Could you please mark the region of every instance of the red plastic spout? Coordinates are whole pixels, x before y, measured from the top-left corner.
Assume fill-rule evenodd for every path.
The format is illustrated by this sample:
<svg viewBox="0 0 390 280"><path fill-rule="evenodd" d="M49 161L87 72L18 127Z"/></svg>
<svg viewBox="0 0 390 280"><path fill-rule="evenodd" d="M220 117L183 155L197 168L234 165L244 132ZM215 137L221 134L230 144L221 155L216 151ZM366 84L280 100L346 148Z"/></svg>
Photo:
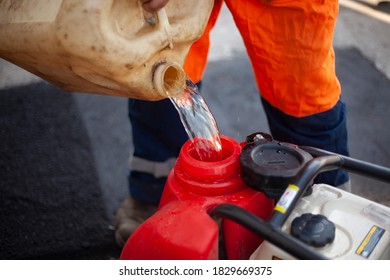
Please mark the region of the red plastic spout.
<svg viewBox="0 0 390 280"><path fill-rule="evenodd" d="M221 135L222 152L217 161L201 161L197 155L193 141L189 141L184 144L174 167L168 177L160 203L158 211L146 221L131 235L122 252L121 259L219 259L219 235L221 231L225 241L224 246L228 259L248 259L252 253L261 243L262 239L243 227L229 220L223 220L220 231L217 223L207 213L215 206L225 203L235 204L244 208L263 219L267 219L271 214L273 207L273 201L265 197L265 195L246 186L240 176L240 166L239 159L241 151L241 145L231 138Z"/></svg>
<svg viewBox="0 0 390 280"><path fill-rule="evenodd" d="M226 136L221 136L222 149L219 155L217 161L205 161L200 160L195 147L195 143L190 141L186 142L183 146L177 161L171 175L176 185L190 193L205 196L225 195L240 190L247 187L242 182L240 176L240 164L239 159L241 152L241 146L233 139ZM163 199L159 206L166 204ZM164 199L168 195L163 195Z"/></svg>

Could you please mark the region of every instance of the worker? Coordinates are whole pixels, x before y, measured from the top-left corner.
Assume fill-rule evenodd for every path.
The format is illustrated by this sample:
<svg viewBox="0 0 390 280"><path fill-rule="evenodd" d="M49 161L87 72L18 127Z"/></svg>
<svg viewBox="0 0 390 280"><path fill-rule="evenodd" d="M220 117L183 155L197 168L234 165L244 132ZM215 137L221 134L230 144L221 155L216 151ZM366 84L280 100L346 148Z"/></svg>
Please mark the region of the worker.
<svg viewBox="0 0 390 280"><path fill-rule="evenodd" d="M338 1L287 0L224 0L232 15L243 40L252 65L264 110L266 114L271 134L277 140L307 146L311 146L349 156L346 121L346 106L341 99L341 88L335 72L335 56L332 43L336 19L338 12ZM126 199L118 210L116 216L116 240L119 246L123 246L130 234L146 219L156 211L167 176L173 165L182 145L188 138L177 113L169 99L155 102L135 100L130 99L129 104L129 115L133 131L134 152L131 161L129 180L130 198ZM192 45L184 66L187 75L200 87L206 63L210 43L209 34L214 25L223 4L223 0L215 0L208 24L202 37ZM342 170L338 170L319 174L315 179L315 183L324 183L349 190L350 185L348 173ZM144 9L153 12L167 4L168 0L149 0L144 2Z"/></svg>

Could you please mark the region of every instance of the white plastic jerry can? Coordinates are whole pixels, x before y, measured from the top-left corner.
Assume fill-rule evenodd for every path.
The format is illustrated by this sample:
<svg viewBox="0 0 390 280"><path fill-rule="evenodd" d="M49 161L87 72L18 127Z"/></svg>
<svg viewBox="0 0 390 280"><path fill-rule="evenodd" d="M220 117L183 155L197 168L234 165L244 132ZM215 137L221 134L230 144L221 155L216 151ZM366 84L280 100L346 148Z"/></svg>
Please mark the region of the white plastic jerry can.
<svg viewBox="0 0 390 280"><path fill-rule="evenodd" d="M181 92L185 85L186 76L182 67L191 44L202 35L213 7L213 0L184 1L180 0L170 0L166 6L156 14L151 14L144 11L139 0L1 0L0 5L0 57L5 59L68 91L95 93L149 100L158 100Z"/></svg>

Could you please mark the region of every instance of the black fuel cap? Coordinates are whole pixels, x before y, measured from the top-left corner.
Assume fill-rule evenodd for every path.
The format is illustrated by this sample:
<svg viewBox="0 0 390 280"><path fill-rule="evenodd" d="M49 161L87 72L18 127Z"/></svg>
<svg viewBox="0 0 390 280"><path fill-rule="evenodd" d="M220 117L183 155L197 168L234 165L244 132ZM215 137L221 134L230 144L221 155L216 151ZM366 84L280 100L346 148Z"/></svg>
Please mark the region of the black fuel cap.
<svg viewBox="0 0 390 280"><path fill-rule="evenodd" d="M312 156L295 145L287 143L275 141L270 135L263 133L255 133L248 136L246 140L247 144L243 147L240 158L241 166L241 176L248 186L264 193L270 198L275 199L279 199L291 181L298 172L308 161L312 159Z"/></svg>
<svg viewBox="0 0 390 280"><path fill-rule="evenodd" d="M333 242L335 237L335 227L334 223L329 220L324 216L319 214L314 214L306 213L294 219L291 225L291 234L298 239L307 244L311 246L319 248L324 246Z"/></svg>

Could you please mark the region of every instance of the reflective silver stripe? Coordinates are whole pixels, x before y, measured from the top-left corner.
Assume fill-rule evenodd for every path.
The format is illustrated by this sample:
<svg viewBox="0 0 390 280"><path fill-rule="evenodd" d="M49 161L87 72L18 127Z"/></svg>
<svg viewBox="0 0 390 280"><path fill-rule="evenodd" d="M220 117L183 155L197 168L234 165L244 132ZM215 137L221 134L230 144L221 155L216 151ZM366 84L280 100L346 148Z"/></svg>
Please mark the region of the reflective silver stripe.
<svg viewBox="0 0 390 280"><path fill-rule="evenodd" d="M148 173L152 175L157 178L166 177L172 169L176 161L176 158L170 158L163 162L159 162L151 161L141 158L137 157L131 157L129 161L131 171L135 171Z"/></svg>

